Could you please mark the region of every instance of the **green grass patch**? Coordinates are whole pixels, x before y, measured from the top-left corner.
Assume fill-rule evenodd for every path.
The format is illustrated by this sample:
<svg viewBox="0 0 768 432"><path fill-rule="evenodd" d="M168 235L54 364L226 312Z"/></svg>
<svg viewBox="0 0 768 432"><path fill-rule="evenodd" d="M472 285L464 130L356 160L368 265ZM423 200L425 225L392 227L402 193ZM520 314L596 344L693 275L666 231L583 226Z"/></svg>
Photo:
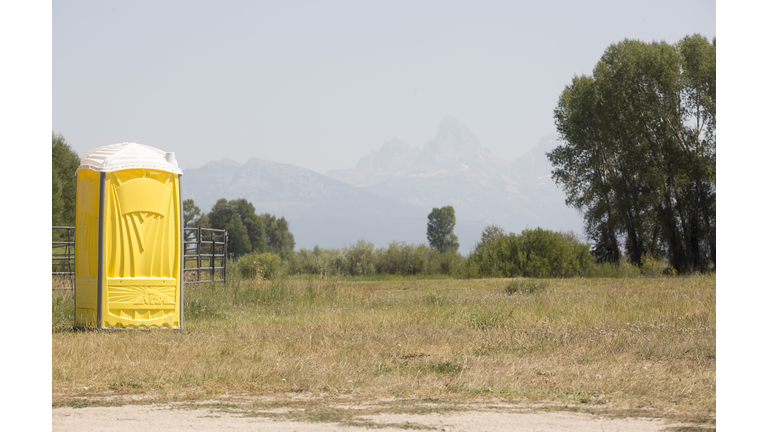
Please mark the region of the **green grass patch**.
<svg viewBox="0 0 768 432"><path fill-rule="evenodd" d="M429 370L434 373L441 374L454 374L459 373L463 370L464 366L461 362L452 363L447 361L429 365Z"/></svg>

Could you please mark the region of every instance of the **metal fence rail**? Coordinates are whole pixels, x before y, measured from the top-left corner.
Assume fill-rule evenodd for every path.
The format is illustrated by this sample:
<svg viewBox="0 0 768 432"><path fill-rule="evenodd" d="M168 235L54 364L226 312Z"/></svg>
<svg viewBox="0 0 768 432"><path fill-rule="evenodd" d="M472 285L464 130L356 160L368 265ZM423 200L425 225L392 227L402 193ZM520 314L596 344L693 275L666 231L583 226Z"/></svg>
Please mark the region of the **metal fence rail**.
<svg viewBox="0 0 768 432"><path fill-rule="evenodd" d="M184 280L184 284L207 282L226 282L226 273L228 237L226 230L205 228L184 228L184 235L182 251L182 261ZM52 276L61 278L69 281L69 286L56 287L52 289L73 289L75 280L75 227L53 226L52 253Z"/></svg>
<svg viewBox="0 0 768 432"><path fill-rule="evenodd" d="M199 228L184 228L183 266L184 270L184 283L189 284L205 282L226 282L226 268L228 236L226 230L197 227ZM187 263L193 263L194 267L189 267Z"/></svg>
<svg viewBox="0 0 768 432"><path fill-rule="evenodd" d="M61 276L58 282L69 281L69 286L56 287L52 289L71 289L74 287L75 261L74 244L75 245L74 227L52 226L52 238L57 240L52 240L52 276Z"/></svg>

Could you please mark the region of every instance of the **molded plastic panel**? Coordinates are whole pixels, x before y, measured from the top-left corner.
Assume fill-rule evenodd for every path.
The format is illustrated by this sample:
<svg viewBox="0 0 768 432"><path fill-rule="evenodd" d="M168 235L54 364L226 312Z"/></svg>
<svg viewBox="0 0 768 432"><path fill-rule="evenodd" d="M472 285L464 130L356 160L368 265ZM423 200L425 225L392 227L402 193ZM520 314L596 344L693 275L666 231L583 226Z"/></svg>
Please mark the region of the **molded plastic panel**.
<svg viewBox="0 0 768 432"><path fill-rule="evenodd" d="M99 197L100 177L99 173L89 170L80 170L77 174L77 191L76 212L75 265L76 286L75 301L75 326L97 327L98 267L99 223Z"/></svg>
<svg viewBox="0 0 768 432"><path fill-rule="evenodd" d="M107 173L105 182L104 261L104 293L102 297L102 324L104 328L144 328L159 327L180 328L180 283L179 278L181 245L179 236L181 216L180 211L178 175L163 171L144 169L130 169Z"/></svg>
<svg viewBox="0 0 768 432"><path fill-rule="evenodd" d="M180 211L178 175L164 171L144 169L132 169L107 173L104 185L105 193L104 246L104 282L105 292L103 296L102 325L106 328L144 328L159 327L180 328L181 308L180 301L181 297L179 275L181 260L181 245L179 235L181 217Z"/></svg>

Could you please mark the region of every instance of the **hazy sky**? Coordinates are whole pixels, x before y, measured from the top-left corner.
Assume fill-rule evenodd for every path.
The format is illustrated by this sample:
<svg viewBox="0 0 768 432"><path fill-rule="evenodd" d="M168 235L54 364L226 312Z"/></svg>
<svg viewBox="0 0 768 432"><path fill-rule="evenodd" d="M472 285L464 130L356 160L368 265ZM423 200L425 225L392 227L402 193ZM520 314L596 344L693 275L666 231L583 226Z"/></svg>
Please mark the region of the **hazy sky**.
<svg viewBox="0 0 768 432"><path fill-rule="evenodd" d="M323 173L331 169L353 168L358 159L393 137L419 147L435 136L440 118L450 114L466 124L493 153L511 159L529 150L544 136L555 131L552 116L559 95L575 74L589 74L607 46L626 38L675 42L688 34L699 33L710 39L716 35L716 1L646 1L452 2L446 1L368 2L352 1L276 2L185 1L113 2L93 1L53 2L53 132L62 134L79 154L104 145L130 140L175 152L183 169L226 157L242 162L254 157L302 166Z"/></svg>

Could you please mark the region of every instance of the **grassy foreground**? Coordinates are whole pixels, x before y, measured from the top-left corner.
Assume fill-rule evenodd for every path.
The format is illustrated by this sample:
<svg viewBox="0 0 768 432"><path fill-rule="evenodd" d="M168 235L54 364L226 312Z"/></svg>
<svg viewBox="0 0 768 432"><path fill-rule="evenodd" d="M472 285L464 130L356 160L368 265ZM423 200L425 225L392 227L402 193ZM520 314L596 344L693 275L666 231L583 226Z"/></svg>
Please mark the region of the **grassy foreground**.
<svg viewBox="0 0 768 432"><path fill-rule="evenodd" d="M257 282L234 279L226 285L186 287L185 331L72 332L71 292L53 291L52 388L54 405L74 405L103 396L129 394L164 399L210 399L225 393L262 396L296 392L321 397L350 397L362 400L387 398L496 399L527 402L547 401L579 408L610 407L628 414L636 412L698 422L714 422L716 406L716 276L700 276L622 279L556 279L528 281L505 279L458 280L454 279L373 281L294 279Z"/></svg>

